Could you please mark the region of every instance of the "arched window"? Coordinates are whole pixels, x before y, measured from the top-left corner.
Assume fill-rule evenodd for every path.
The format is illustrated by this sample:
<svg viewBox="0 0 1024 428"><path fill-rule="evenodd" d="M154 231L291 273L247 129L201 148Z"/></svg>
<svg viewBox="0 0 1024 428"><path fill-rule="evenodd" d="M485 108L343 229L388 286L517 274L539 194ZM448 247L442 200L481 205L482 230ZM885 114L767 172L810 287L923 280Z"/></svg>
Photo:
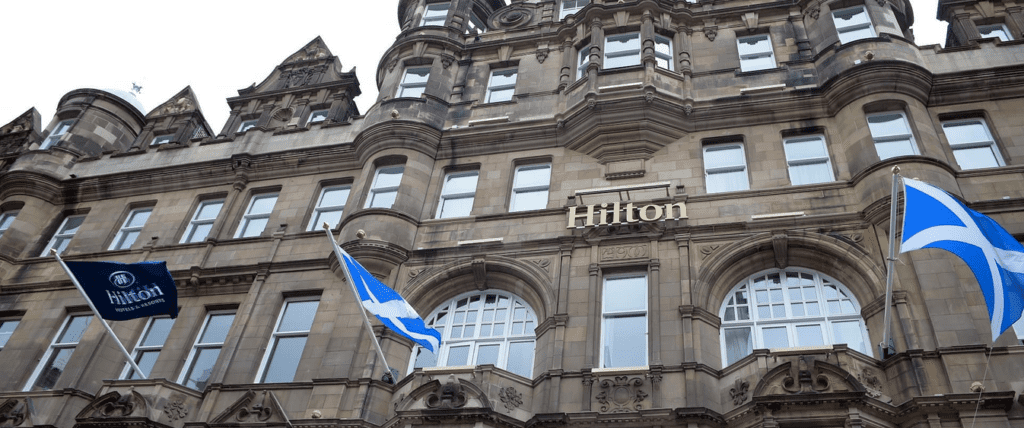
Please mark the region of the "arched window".
<svg viewBox="0 0 1024 428"><path fill-rule="evenodd" d="M418 346L414 348L415 359L413 368L491 364L528 378L532 378L533 360L535 341L536 316L531 307L518 297L501 291L491 290L460 295L437 308L426 319L427 324L442 333L441 348L434 354Z"/></svg>
<svg viewBox="0 0 1024 428"><path fill-rule="evenodd" d="M753 349L822 346L845 343L851 349L870 355L869 341L864 322L860 314L860 306L851 293L834 279L812 271L793 269L775 269L753 275L739 284L727 295L719 314L722 320L721 339L723 359L726 366L750 354Z"/></svg>

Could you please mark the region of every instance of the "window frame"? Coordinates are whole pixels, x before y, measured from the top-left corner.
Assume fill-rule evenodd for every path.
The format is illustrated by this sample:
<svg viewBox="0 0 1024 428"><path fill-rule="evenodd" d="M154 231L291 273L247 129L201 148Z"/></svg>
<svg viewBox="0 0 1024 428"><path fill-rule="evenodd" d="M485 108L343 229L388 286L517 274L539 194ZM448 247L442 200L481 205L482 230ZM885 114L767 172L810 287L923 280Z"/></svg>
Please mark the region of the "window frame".
<svg viewBox="0 0 1024 428"><path fill-rule="evenodd" d="M970 170L1001 167L1007 165L997 144L989 126L984 118L978 117L968 118L942 121L940 126L957 163L961 170ZM960 142L954 143L947 131L947 127L952 126L961 126L972 122L976 122L981 125L984 131L986 140L982 141ZM981 148L989 148L991 152L996 165L989 166L967 167L963 166L960 158L957 152L965 150L978 149Z"/></svg>
<svg viewBox="0 0 1024 428"><path fill-rule="evenodd" d="M590 63L590 57L591 45L588 45L581 48L578 52L577 78L577 80L581 79L587 75L587 69Z"/></svg>
<svg viewBox="0 0 1024 428"><path fill-rule="evenodd" d="M702 148L702 158L705 180L705 190L707 194L743 191L750 190L750 178L745 151L744 143L739 141L705 144ZM740 157L743 161L742 165L727 165L708 168L708 152L721 151L728 149L731 146L736 146L740 151ZM746 177L743 188L739 189L718 189L718 186L712 186L712 177L717 174L723 174L742 171ZM711 187L715 187L714 191Z"/></svg>
<svg viewBox="0 0 1024 428"><path fill-rule="evenodd" d="M425 92L426 86L429 81L431 68L430 66L421 66L419 67L409 67L405 68L396 96L396 98L420 98ZM423 76L423 82L408 82L409 74L414 74L418 76ZM409 91L417 93L414 95L407 93ZM421 74L419 73L425 70L425 73Z"/></svg>
<svg viewBox="0 0 1024 428"><path fill-rule="evenodd" d="M352 185L347 184L343 185L338 185L324 186L321 190L306 230L309 231L316 231L321 223L320 218L323 213L339 212L338 224L330 225L332 229L337 228L340 224L341 219L344 213L344 209L351 194ZM335 205L323 206L324 198L329 191L345 191L345 195L340 205Z"/></svg>
<svg viewBox="0 0 1024 428"><path fill-rule="evenodd" d="M40 359L22 390L23 392L33 391L44 369L52 364L51 357L54 357L54 350L72 349L68 357L69 361L81 340L81 337L85 335L94 317L92 313L69 313L65 317L61 325L53 337L45 352ZM67 331L74 319L84 317L88 319L77 341L73 342L57 342ZM60 377L58 376L54 383L58 382ZM52 387L43 389L51 391Z"/></svg>
<svg viewBox="0 0 1024 428"><path fill-rule="evenodd" d="M230 329L234 324L237 310L210 310L207 314L195 339L179 375L176 382L181 385L188 388L195 389L187 385L186 381L189 375L193 370L197 354L197 350L218 348L217 356L210 367L211 373L220 358L220 353L230 333ZM225 333L224 341L218 342L200 342L206 332L210 322L214 316L220 316L223 315L231 315L231 321L228 326L228 332ZM207 384L210 378L206 378Z"/></svg>
<svg viewBox="0 0 1024 428"><path fill-rule="evenodd" d="M0 212L0 239L4 234L4 232L10 228L17 216L20 212L20 210L16 209L12 210Z"/></svg>
<svg viewBox="0 0 1024 428"><path fill-rule="evenodd" d="M650 287L648 271L603 276L602 282L601 317L601 328L599 350L599 362L598 367L607 368L637 367L635 366L608 366L605 356L605 345L608 341L607 335L610 329L607 324L609 319L635 318L642 317L644 329L644 342L643 362L640 366L647 366L650 362L650 322L649 318L650 314L649 293ZM618 311L608 311L607 305L609 299L608 286L610 281L632 280L633 279L642 279L644 284L643 293L636 293L642 297L643 309L638 309Z"/></svg>
<svg viewBox="0 0 1024 428"><path fill-rule="evenodd" d="M443 26L447 23L447 19L451 9L451 2L436 2L432 3L428 3L425 5L423 14L421 18L420 27L429 26ZM430 15L430 11L435 10L440 10L439 6L443 6L444 16L435 15ZM440 20L439 24L433 23Z"/></svg>
<svg viewBox="0 0 1024 428"><path fill-rule="evenodd" d="M209 231L201 240L193 240L192 238L198 226L208 224L213 225L223 209L226 200L221 198L214 198L216 199L201 200L195 209L192 218L189 222L184 233L181 238L179 244L202 242L206 240L209 236ZM214 204L221 204L216 213L211 219L199 219L198 217L206 206Z"/></svg>
<svg viewBox="0 0 1024 428"><path fill-rule="evenodd" d="M306 122L307 126L326 122L330 111L329 107L324 109L316 109L311 111L308 117ZM322 111L322 116L316 115Z"/></svg>
<svg viewBox="0 0 1024 428"><path fill-rule="evenodd" d="M455 171L445 174L441 187L439 201L435 217L436 219L465 217L471 215L476 192L479 181L479 170L474 170L470 171ZM472 192L450 193L445 192L451 179L471 176L475 177ZM445 215L444 210L446 201L458 199L466 199L469 198L470 212L464 215Z"/></svg>
<svg viewBox="0 0 1024 428"><path fill-rule="evenodd" d="M590 4L590 0L559 0L559 21L564 20L568 15L572 14L574 15L583 8ZM573 3L573 7L566 7L566 3Z"/></svg>
<svg viewBox="0 0 1024 428"><path fill-rule="evenodd" d="M157 146L165 144L171 143L174 136L173 134L164 134L155 136L151 141L150 146Z"/></svg>
<svg viewBox="0 0 1024 428"><path fill-rule="evenodd" d="M996 38L1002 42L1006 42L1014 40L1012 34L1007 26L1002 23L997 23L995 24L988 24L976 25L977 30L982 39L992 38ZM996 35L990 35L997 32L1001 33ZM983 29L991 29L988 31L983 31Z"/></svg>
<svg viewBox="0 0 1024 428"><path fill-rule="evenodd" d="M17 329L21 322L20 318L5 318L0 320L0 332L4 331L4 327L10 324L14 324L9 333L6 337L0 334L0 352L9 342L10 338Z"/></svg>
<svg viewBox="0 0 1024 428"><path fill-rule="evenodd" d="M234 236L235 239L244 238L257 237L262 236L269 224L269 220L273 213L279 197L279 192L264 192L251 195L247 209L241 217ZM267 223L259 233L255 235L245 235L245 232L253 220L265 219L267 219ZM252 213L252 211L255 207L257 200L273 198L273 203L267 212Z"/></svg>
<svg viewBox="0 0 1024 428"><path fill-rule="evenodd" d="M740 72L749 72L779 68L774 54L774 48L772 39L770 34L766 33L742 37L736 39L738 57L740 62ZM747 41L756 39L761 40L767 40L767 51L762 51L743 54L742 50L742 44L752 45ZM771 66L762 66L754 65L752 61L766 58L770 59Z"/></svg>
<svg viewBox="0 0 1024 428"><path fill-rule="evenodd" d="M123 250L130 249L140 235L142 230L152 213L153 207L144 207L131 210L108 248L108 251ZM146 213L146 218L140 226L129 226L136 215ZM130 242L127 242L128 237L133 232L138 232Z"/></svg>
<svg viewBox="0 0 1024 428"><path fill-rule="evenodd" d="M391 165L377 167L374 173L374 177L371 183L370 189L368 190L364 209L369 208L391 209L397 201L398 191L401 187L401 182L404 177L405 164ZM399 174L399 184L394 186L378 187L378 181L381 173L386 171L401 170ZM390 205L386 206L375 206L374 202L377 196L394 191L395 195Z"/></svg>
<svg viewBox="0 0 1024 428"><path fill-rule="evenodd" d="M248 120L243 120L237 129L236 133L243 133L248 131L256 127L259 123L259 119L250 119Z"/></svg>
<svg viewBox="0 0 1024 428"><path fill-rule="evenodd" d="M639 31L626 33L614 34L605 36L604 41L604 51L602 68L606 70L642 65L642 55L643 47ZM627 42L631 40L636 40L636 49L621 49L613 50L609 42L616 41L615 39L620 39ZM609 62L614 61L623 61L631 58L636 60L628 64L613 66L609 66Z"/></svg>
<svg viewBox="0 0 1024 428"><path fill-rule="evenodd" d="M517 67L506 67L508 68L495 69L491 71L488 81L485 98L485 103L492 103L512 101L514 98L516 85L518 78L518 71ZM504 72L511 72L511 83L498 85L494 84L495 76ZM496 100L494 98L495 92L502 93L510 90L508 97Z"/></svg>
<svg viewBox="0 0 1024 428"><path fill-rule="evenodd" d="M58 228L54 233L42 252L39 257L48 257L51 249L52 249L59 239L66 239L64 246L58 250L58 254L63 254L67 249L70 242L84 224L84 220L87 214L78 214L76 215L69 215L65 217ZM73 232L69 234L65 231L65 227L70 220L78 218L82 219L82 222L75 228Z"/></svg>
<svg viewBox="0 0 1024 428"><path fill-rule="evenodd" d="M308 342L309 336L315 323L315 319L319 306L321 296L316 296L309 296L286 298L284 299L272 332L262 357L261 362L253 382L256 383L266 383L267 371L275 352L279 338L306 337ZM280 332L281 323L288 308L291 303L300 303L303 302L317 302L316 308L313 312L309 329L304 331L300 330ZM292 379L287 382L293 382L295 373L292 373ZM307 344L303 343L303 353L306 345ZM296 368L299 366L297 361Z"/></svg>
<svg viewBox="0 0 1024 428"><path fill-rule="evenodd" d="M673 49L672 38L658 34L655 34L654 39L654 51L656 68L662 68L670 71L674 71L674 53ZM659 51L658 46L666 46L667 53ZM664 67L659 64L659 60L664 60L668 67Z"/></svg>
<svg viewBox="0 0 1024 428"><path fill-rule="evenodd" d="M886 160L894 157L905 156L919 155L920 153L916 140L907 115L903 110L891 110L887 111L867 114L865 118L876 152L880 160ZM876 136L872 130L871 120L874 118L898 114L901 118L906 131L905 133ZM912 152L908 154L900 154L892 156L883 157L878 148L879 143L888 143L901 141L907 140Z"/></svg>
<svg viewBox="0 0 1024 428"><path fill-rule="evenodd" d="M532 163L515 166L510 199L509 208L509 212L518 212L539 210L546 209L549 202L550 194L552 167L552 163L548 162L542 163ZM548 169L548 179L546 185L523 186L517 187L518 179L522 170L532 170L535 169ZM527 207L528 208L517 207L517 195L533 192L538 192L543 190L545 194L543 206L537 208Z"/></svg>
<svg viewBox="0 0 1024 428"><path fill-rule="evenodd" d="M54 127L50 134L40 144L39 150L46 150L56 145L60 141L64 134L66 134L75 123L75 119L66 119L58 122Z"/></svg>
<svg viewBox="0 0 1024 428"><path fill-rule="evenodd" d="M841 44L847 44L855 41L873 37L877 37L877 33L874 28L873 22L871 19L867 6L862 4L854 6L831 11L832 20ZM837 14L851 11L859 8L867 20L867 23L839 26L841 18L837 18ZM849 36L844 38L844 34L852 33L865 28L870 29L870 35L865 37L859 37L850 39ZM856 15L854 14L851 19Z"/></svg>
<svg viewBox="0 0 1024 428"><path fill-rule="evenodd" d="M132 357L136 364L141 366L141 357L147 352L151 352L156 351L158 358L164 347L169 336L170 332L174 325L175 320L166 315L150 316L141 334L134 347L132 353ZM168 337L165 337L163 342L159 346L155 345L144 346L143 344L150 334L153 326L159 320L170 320L171 323L168 329ZM130 375L134 375L134 370L129 363L126 362L122 371L118 378L122 380L130 379ZM146 374L146 378L150 378L152 370L151 368L151 372Z"/></svg>
<svg viewBox="0 0 1024 428"><path fill-rule="evenodd" d="M835 180L835 176L831 161L827 143L824 135L819 134L815 135L803 135L790 137L783 139L783 143L789 177L792 185L800 185L833 182ZM817 164L824 164L828 174L827 179L819 181L810 181L797 183L793 171L794 166L816 165ZM790 154L789 143L807 142L809 141L817 141L821 144L821 148L825 155L822 157L811 157L799 159L790 159Z"/></svg>

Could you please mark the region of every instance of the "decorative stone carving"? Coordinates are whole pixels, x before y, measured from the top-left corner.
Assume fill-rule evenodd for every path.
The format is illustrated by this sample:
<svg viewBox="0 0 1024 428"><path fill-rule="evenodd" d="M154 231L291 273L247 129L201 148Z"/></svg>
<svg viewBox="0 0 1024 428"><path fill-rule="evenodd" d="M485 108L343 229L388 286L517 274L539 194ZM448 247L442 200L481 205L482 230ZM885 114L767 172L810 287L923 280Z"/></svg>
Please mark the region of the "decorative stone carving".
<svg viewBox="0 0 1024 428"><path fill-rule="evenodd" d="M456 58L449 56L446 55L441 57L441 62L444 69L448 69L452 64Z"/></svg>
<svg viewBox="0 0 1024 428"><path fill-rule="evenodd" d="M885 394L882 390L882 384L875 372L869 368L864 368L862 373L858 374L858 379L864 386L869 396L876 399L880 398Z"/></svg>
<svg viewBox="0 0 1024 428"><path fill-rule="evenodd" d="M534 260L530 260L530 263L531 262L540 268L546 271L549 271L549 266L550 268L551 261L547 259L536 259Z"/></svg>
<svg viewBox="0 0 1024 428"><path fill-rule="evenodd" d="M184 96L179 98L172 103L165 105L160 114L176 114L194 110L194 105L190 99Z"/></svg>
<svg viewBox="0 0 1024 428"><path fill-rule="evenodd" d="M269 420L273 414L273 409L267 405L267 391L263 391L260 402L254 403L257 394L249 389L242 397L219 414L212 422L216 424L239 422L265 422ZM234 421L229 420L234 419Z"/></svg>
<svg viewBox="0 0 1024 428"><path fill-rule="evenodd" d="M717 36L717 28L716 26L714 27L705 27L703 31L705 35L709 41L713 42Z"/></svg>
<svg viewBox="0 0 1024 428"><path fill-rule="evenodd" d="M651 91L645 91L644 96L644 98L645 102L649 103L653 102L654 98L654 93Z"/></svg>
<svg viewBox="0 0 1024 428"><path fill-rule="evenodd" d="M683 108L683 111L686 116L690 116L695 108L690 104L684 104L682 108Z"/></svg>
<svg viewBox="0 0 1024 428"><path fill-rule="evenodd" d="M701 254L703 259L705 259L712 254L722 246L717 244L713 244L709 245L702 246L699 250Z"/></svg>
<svg viewBox="0 0 1024 428"><path fill-rule="evenodd" d="M538 62L542 64L546 59L547 58L550 51L549 49L539 49L539 50L535 52L536 58Z"/></svg>
<svg viewBox="0 0 1024 428"><path fill-rule="evenodd" d="M788 265L788 236L784 233L774 234L772 238L773 250L776 266L778 269L785 269Z"/></svg>
<svg viewBox="0 0 1024 428"><path fill-rule="evenodd" d="M183 397L172 397L172 399L167 401L163 409L164 415L172 422L185 418L189 412L189 408L185 405Z"/></svg>
<svg viewBox="0 0 1024 428"><path fill-rule="evenodd" d="M522 6L514 5L498 12L491 18L491 26L504 29L512 29L526 25L532 21L533 13L531 9Z"/></svg>
<svg viewBox="0 0 1024 428"><path fill-rule="evenodd" d="M729 392L734 404L739 405L743 404L748 398L749 382L743 379L737 379L735 382L735 386L731 388Z"/></svg>
<svg viewBox="0 0 1024 428"><path fill-rule="evenodd" d="M0 425L18 427L26 420L27 416L26 405L23 401L15 399L8 399L0 405Z"/></svg>
<svg viewBox="0 0 1024 428"><path fill-rule="evenodd" d="M408 273L410 279L415 278L430 268L419 268L417 269L411 269Z"/></svg>
<svg viewBox="0 0 1024 428"><path fill-rule="evenodd" d="M398 62L398 57L394 58L388 63L387 68L389 72L393 71L396 66Z"/></svg>
<svg viewBox="0 0 1024 428"><path fill-rule="evenodd" d="M625 246L620 246L601 249L601 261L644 258L648 256L648 245L623 245Z"/></svg>
<svg viewBox="0 0 1024 428"><path fill-rule="evenodd" d="M865 386L854 376L845 370L827 362L816 360L813 356L801 356L795 361L786 362L772 369L759 381L752 394L755 397L784 394L814 394L830 392L866 392Z"/></svg>
<svg viewBox="0 0 1024 428"><path fill-rule="evenodd" d="M600 412L618 413L629 412L643 409L642 403L649 394L640 389L644 384L644 379L637 377L631 379L627 376L618 376L613 379L605 379L600 382L600 387L602 390L595 398L601 405Z"/></svg>
<svg viewBox="0 0 1024 428"><path fill-rule="evenodd" d="M508 412L510 412L523 404L522 397L523 394L518 392L514 387L509 386L501 389L499 392L499 398Z"/></svg>
<svg viewBox="0 0 1024 428"><path fill-rule="evenodd" d="M282 72L281 79L285 80L284 88L289 88L303 86L316 82L312 82L314 76L325 71L326 67L324 66L318 66L314 67L304 67Z"/></svg>
<svg viewBox="0 0 1024 428"><path fill-rule="evenodd" d="M807 9L806 14L813 19L816 20L819 18L820 12L820 7L816 5Z"/></svg>
<svg viewBox="0 0 1024 428"><path fill-rule="evenodd" d="M805 356L799 357L799 363L796 367L792 368L788 376L783 379L782 384L783 389L788 392L796 394L819 393L828 390L830 386L829 380L827 376L820 374L816 374L809 370L809 365Z"/></svg>
<svg viewBox="0 0 1024 428"><path fill-rule="evenodd" d="M435 409L452 409L464 407L468 400L461 384L455 377L450 375L447 382L437 390L427 395L424 399L424 403L428 408Z"/></svg>
<svg viewBox="0 0 1024 428"><path fill-rule="evenodd" d="M139 394L133 390L123 395L116 391L110 392L95 399L78 414L77 418L117 418L130 416L136 413L146 415L147 401Z"/></svg>
<svg viewBox="0 0 1024 428"><path fill-rule="evenodd" d="M290 108L284 108L286 109L281 109L274 113L273 116L274 119L280 121L285 122L289 121L293 114L293 110Z"/></svg>
<svg viewBox="0 0 1024 428"><path fill-rule="evenodd" d="M293 55L284 62L289 63L307 60L313 60L326 58L329 54L325 47L324 47L318 43L314 42L303 50Z"/></svg>

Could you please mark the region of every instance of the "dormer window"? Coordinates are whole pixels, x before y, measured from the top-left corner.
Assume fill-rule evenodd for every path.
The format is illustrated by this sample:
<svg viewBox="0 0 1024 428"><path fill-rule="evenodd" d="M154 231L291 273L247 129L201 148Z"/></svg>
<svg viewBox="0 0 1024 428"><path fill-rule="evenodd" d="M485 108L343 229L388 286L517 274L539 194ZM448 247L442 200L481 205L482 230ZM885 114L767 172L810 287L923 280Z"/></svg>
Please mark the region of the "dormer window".
<svg viewBox="0 0 1024 428"><path fill-rule="evenodd" d="M74 120L65 120L58 123L50 134L39 147L40 150L44 150L48 149L57 143L66 132L67 132L74 122Z"/></svg>
<svg viewBox="0 0 1024 428"><path fill-rule="evenodd" d="M425 9L421 23L421 26L443 26L445 23L451 3L445 2L443 3L438 3L428 4Z"/></svg>
<svg viewBox="0 0 1024 428"><path fill-rule="evenodd" d="M151 143L151 145L155 146L164 144L168 143L172 141L173 135L168 134L166 135L162 135L154 137Z"/></svg>
<svg viewBox="0 0 1024 428"><path fill-rule="evenodd" d="M561 0L561 8L559 16L559 20L563 19L570 14L574 14L580 10L584 7L589 4L589 0Z"/></svg>
<svg viewBox="0 0 1024 428"><path fill-rule="evenodd" d="M240 133L246 132L250 129L255 128L258 123L258 119L252 119L254 120L249 120L243 121L239 127L237 132Z"/></svg>
<svg viewBox="0 0 1024 428"><path fill-rule="evenodd" d="M311 113L308 120L308 124L312 124L324 122L327 118L329 110L327 109L320 110L316 110Z"/></svg>
<svg viewBox="0 0 1024 428"><path fill-rule="evenodd" d="M1012 40L1012 38L1008 29L1004 24L993 24L991 25L978 25L977 28L981 38L998 38L1000 41L1005 42Z"/></svg>

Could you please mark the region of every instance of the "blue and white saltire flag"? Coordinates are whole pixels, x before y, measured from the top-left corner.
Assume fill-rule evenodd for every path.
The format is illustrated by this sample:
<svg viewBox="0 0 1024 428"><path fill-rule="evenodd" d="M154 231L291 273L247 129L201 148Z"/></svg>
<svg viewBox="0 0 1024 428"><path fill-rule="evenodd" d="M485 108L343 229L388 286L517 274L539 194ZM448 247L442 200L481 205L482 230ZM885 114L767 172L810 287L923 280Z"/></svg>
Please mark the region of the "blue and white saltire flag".
<svg viewBox="0 0 1024 428"><path fill-rule="evenodd" d="M926 248L943 249L952 253L964 261L973 272L985 297L989 313L993 341L1020 318L1024 309L1024 247L992 219L968 208L955 198L939 188L914 180L904 178L905 205L902 241L900 253Z"/></svg>
<svg viewBox="0 0 1024 428"><path fill-rule="evenodd" d="M437 330L426 326L423 320L414 309L395 291L379 281L354 259L331 239L332 243L337 254L344 262L342 267L347 271L347 276L354 286L364 308L375 316L386 326L392 330L412 340L432 352L436 352L440 346L441 334Z"/></svg>

